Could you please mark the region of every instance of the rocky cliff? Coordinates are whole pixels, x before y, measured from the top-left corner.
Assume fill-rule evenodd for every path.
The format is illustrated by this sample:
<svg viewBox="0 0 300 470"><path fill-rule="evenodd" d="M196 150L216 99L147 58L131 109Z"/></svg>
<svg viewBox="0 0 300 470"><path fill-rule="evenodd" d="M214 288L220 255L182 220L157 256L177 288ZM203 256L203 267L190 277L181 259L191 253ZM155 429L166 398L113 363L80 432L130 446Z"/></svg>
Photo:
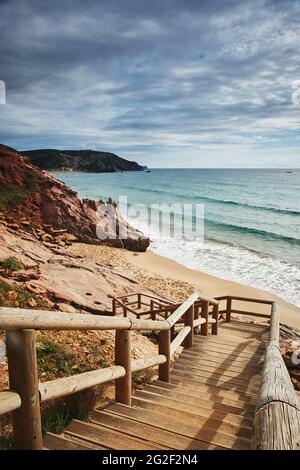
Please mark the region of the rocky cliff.
<svg viewBox="0 0 300 470"><path fill-rule="evenodd" d="M135 162L124 159L112 153L106 152L101 152L90 150L67 150L45 149L41 149L39 150L31 150L22 152L22 154L28 157L32 163L42 169L49 170L54 170L75 171L100 173L105 172L132 171L141 171L145 169Z"/></svg>
<svg viewBox="0 0 300 470"><path fill-rule="evenodd" d="M102 204L86 199L81 201L76 192L60 181L54 178L42 170L32 165L28 159L12 148L0 144L0 211L10 225L24 226L40 234L45 229L50 234L47 241L51 241L51 229L57 236L57 230L65 230L79 241L87 243L102 244L139 251L145 251L149 244L149 239L144 237L142 233L129 226L123 218L119 215L116 207L110 205L108 212ZM119 233L126 234L121 240L115 233L116 225ZM100 240L97 236L96 232L106 235Z"/></svg>

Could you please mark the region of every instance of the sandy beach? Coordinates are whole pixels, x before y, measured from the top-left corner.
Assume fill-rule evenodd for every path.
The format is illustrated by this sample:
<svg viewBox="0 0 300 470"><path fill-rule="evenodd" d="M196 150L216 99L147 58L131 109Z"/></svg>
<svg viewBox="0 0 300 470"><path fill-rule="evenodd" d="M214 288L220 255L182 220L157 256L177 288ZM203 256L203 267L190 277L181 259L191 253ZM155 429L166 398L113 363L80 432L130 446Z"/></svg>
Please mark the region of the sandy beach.
<svg viewBox="0 0 300 470"><path fill-rule="evenodd" d="M265 291L235 282L222 279L197 271L188 268L168 258L157 255L150 249L143 253L133 252L109 247L80 244L75 244L70 249L75 252L82 255L88 256L96 261L101 262L109 263L121 270L136 277L144 287L150 288L175 301L183 301L188 295L194 291L201 292L209 296L215 297L225 295L233 295L260 299L273 300L279 304L281 323L300 329L300 309L278 297ZM251 304L247 303L241 303L236 301L234 305L236 309L242 309L251 311ZM269 313L270 309L268 305L255 305L255 311L263 313Z"/></svg>

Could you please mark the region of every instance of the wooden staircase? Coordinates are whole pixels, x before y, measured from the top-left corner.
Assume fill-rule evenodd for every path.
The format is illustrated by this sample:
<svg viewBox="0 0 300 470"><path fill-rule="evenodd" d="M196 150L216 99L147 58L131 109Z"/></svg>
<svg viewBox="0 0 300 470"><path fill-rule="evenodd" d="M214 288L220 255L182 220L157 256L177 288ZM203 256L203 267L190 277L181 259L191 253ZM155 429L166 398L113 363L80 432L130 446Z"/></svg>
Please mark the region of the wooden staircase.
<svg viewBox="0 0 300 470"><path fill-rule="evenodd" d="M194 293L180 305L167 305L138 293L121 299L112 298L116 316L104 316L6 308L0 308L0 329L6 330L6 337L10 390L0 392L0 415L12 412L15 450L61 449L130 450L246 449L275 450L300 449L300 406L280 350L280 322L277 304L267 300L228 296L213 298ZM111 366L39 383L36 350L36 330L115 330L115 363ZM50 433L42 436L41 403L70 395L107 382L115 382L115 400L102 409L96 409L88 422L74 419L59 436ZM132 357L131 342L131 331L156 332L158 339L158 354L138 359ZM132 395L132 373L154 367L158 367L158 379ZM245 316L263 319L263 324L243 322ZM258 307L259 311L245 310L242 303ZM232 318L231 313L241 315L238 322ZM179 348L183 348L180 357L175 361ZM262 307L270 309L270 313L262 313ZM122 317L117 313L121 306Z"/></svg>
<svg viewBox="0 0 300 470"><path fill-rule="evenodd" d="M48 433L44 436L44 449L76 450L99 449L132 450L136 449L151 450L176 449L180 450L225 449L250 449L253 432L253 423L256 399L261 381L264 354L269 336L269 326L232 321L228 323L219 323L219 335L200 336L195 335L193 348L184 349L172 370L170 383L157 380L133 394L131 407L111 401L103 410L95 410L92 414L89 422L73 420L60 436Z"/></svg>

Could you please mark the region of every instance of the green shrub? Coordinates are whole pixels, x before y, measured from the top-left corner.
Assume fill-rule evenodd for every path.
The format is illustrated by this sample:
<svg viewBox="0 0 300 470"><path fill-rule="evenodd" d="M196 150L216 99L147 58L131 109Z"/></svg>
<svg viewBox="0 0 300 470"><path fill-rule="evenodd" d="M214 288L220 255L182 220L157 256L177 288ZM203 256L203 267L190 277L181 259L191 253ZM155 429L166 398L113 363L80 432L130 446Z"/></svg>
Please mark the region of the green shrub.
<svg viewBox="0 0 300 470"><path fill-rule="evenodd" d="M71 354L66 352L62 346L50 340L46 339L42 341L42 345L37 348L37 356L40 370L43 372L57 371L61 373L69 375L73 373L77 373L82 372L77 368L73 369L76 363L76 358Z"/></svg>
<svg viewBox="0 0 300 470"><path fill-rule="evenodd" d="M30 191L22 188L18 186L14 186L8 187L3 184L0 184L0 210L14 210L26 200L30 194Z"/></svg>
<svg viewBox="0 0 300 470"><path fill-rule="evenodd" d="M1 266L6 269L8 269L12 271L17 271L23 269L24 267L23 263L19 261L16 257L12 256L8 258L1 262Z"/></svg>

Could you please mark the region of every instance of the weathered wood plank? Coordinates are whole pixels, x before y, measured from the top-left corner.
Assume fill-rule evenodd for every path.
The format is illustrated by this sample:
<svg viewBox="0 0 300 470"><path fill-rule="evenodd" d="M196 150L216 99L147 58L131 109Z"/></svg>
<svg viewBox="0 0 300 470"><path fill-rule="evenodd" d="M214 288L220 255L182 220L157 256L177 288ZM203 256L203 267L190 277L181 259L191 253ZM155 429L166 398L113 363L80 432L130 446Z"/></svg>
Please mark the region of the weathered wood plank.
<svg viewBox="0 0 300 470"><path fill-rule="evenodd" d="M21 406L21 399L18 393L10 391L3 391L1 392L0 393L0 415L4 414L17 409Z"/></svg>
<svg viewBox="0 0 300 470"><path fill-rule="evenodd" d="M278 401L268 403L258 410L255 416L254 425L253 448L260 450L300 450L300 411L288 404Z"/></svg>
<svg viewBox="0 0 300 470"><path fill-rule="evenodd" d="M275 302L272 306L269 344L266 350L262 381L258 397L254 425L253 448L264 450L300 450L300 407L288 372L282 357L279 345L279 312Z"/></svg>
<svg viewBox="0 0 300 470"><path fill-rule="evenodd" d="M126 330L120 330L116 331L115 340L115 364L122 367L125 371L124 375L116 381L115 390L116 401L124 404L130 406L131 404L131 390L132 386L131 363L131 332Z"/></svg>
<svg viewBox="0 0 300 470"><path fill-rule="evenodd" d="M171 449L185 449L196 450L200 448L200 443L198 440L183 436L182 435L165 430L152 425L136 421L109 411L95 411L91 417L92 422L98 424L98 423L111 429L136 437L142 437L150 442L161 445L166 446Z"/></svg>
<svg viewBox="0 0 300 470"><path fill-rule="evenodd" d="M112 366L105 368L87 372L80 374L62 378L59 378L51 381L45 382L39 384L40 397L42 402L48 400L70 395L90 387L118 379L125 376L125 369L120 366Z"/></svg>
<svg viewBox="0 0 300 470"><path fill-rule="evenodd" d="M181 400L182 396L179 396L167 394L162 394L160 390L156 390L150 387L136 392L135 397L155 402L155 403L181 411L188 412L195 415L221 421L225 423L228 423L234 427L239 428L244 427L245 429L252 430L252 421L241 416L227 412L223 409L222 411L215 408L208 408L195 403L195 400ZM250 436L248 432L246 436Z"/></svg>
<svg viewBox="0 0 300 470"><path fill-rule="evenodd" d="M191 404L209 409L216 409L227 413L236 414L239 416L243 416L252 421L254 414L254 406L249 406L241 401L228 398L219 397L217 394L200 394L186 387L167 388L159 385L156 383L155 385L151 384L144 387L144 391L156 391L156 393L165 396L169 396Z"/></svg>
<svg viewBox="0 0 300 470"><path fill-rule="evenodd" d="M160 365L159 368L159 376L160 380L167 382L171 381L170 380L170 370L171 348L171 333L170 329L165 331L161 331L159 335L159 354L165 356L166 358L166 362Z"/></svg>
<svg viewBox="0 0 300 470"><path fill-rule="evenodd" d="M170 327L168 323L164 321L142 320L108 316L85 314L54 312L35 310L0 307L0 329L9 330L33 329L38 330L121 330L125 329L132 330L143 330L147 331L160 330L166 330Z"/></svg>
<svg viewBox="0 0 300 470"><path fill-rule="evenodd" d="M166 356L157 354L157 355L150 356L143 358L137 359L133 359L131 362L131 368L132 372L136 372L142 370L152 367L160 365L166 363L167 359Z"/></svg>
<svg viewBox="0 0 300 470"><path fill-rule="evenodd" d="M194 293L184 302L178 307L166 321L170 326L171 327L185 314L188 309L192 306L199 296L199 294L198 293Z"/></svg>
<svg viewBox="0 0 300 470"><path fill-rule="evenodd" d="M170 355L172 356L177 350L180 347L184 340L191 330L191 327L189 326L185 326L177 335L173 341L172 340L170 351Z"/></svg>
<svg viewBox="0 0 300 470"><path fill-rule="evenodd" d="M109 449L116 450L157 450L168 449L166 446L155 444L141 438L139 439L114 430L109 429L99 424L89 423L82 422L78 420L73 420L67 427L63 434L69 435L73 435L89 442L99 444Z"/></svg>
<svg viewBox="0 0 300 470"><path fill-rule="evenodd" d="M199 417L174 410L174 416L172 412L172 419L166 420L167 409L162 406L160 410L156 405L150 403L150 407L148 408L149 403L144 402L143 408L133 407L127 407L112 403L107 408L111 411L115 412L124 416L129 416L133 419L146 423L146 422L160 428L172 431L173 432L202 441L207 443L208 449L212 446L218 446L230 449L249 449L251 445L251 441L245 438L224 434L218 430L218 423L213 423L211 427L205 427L199 423Z"/></svg>
<svg viewBox="0 0 300 470"><path fill-rule="evenodd" d="M25 330L21 331L6 331L6 341L9 371L9 376L10 388L17 392L21 399L21 407L13 411L14 444L17 450L37 450L42 449L43 445L42 438L41 419L39 397L37 361L36 352L36 332L33 330Z"/></svg>

